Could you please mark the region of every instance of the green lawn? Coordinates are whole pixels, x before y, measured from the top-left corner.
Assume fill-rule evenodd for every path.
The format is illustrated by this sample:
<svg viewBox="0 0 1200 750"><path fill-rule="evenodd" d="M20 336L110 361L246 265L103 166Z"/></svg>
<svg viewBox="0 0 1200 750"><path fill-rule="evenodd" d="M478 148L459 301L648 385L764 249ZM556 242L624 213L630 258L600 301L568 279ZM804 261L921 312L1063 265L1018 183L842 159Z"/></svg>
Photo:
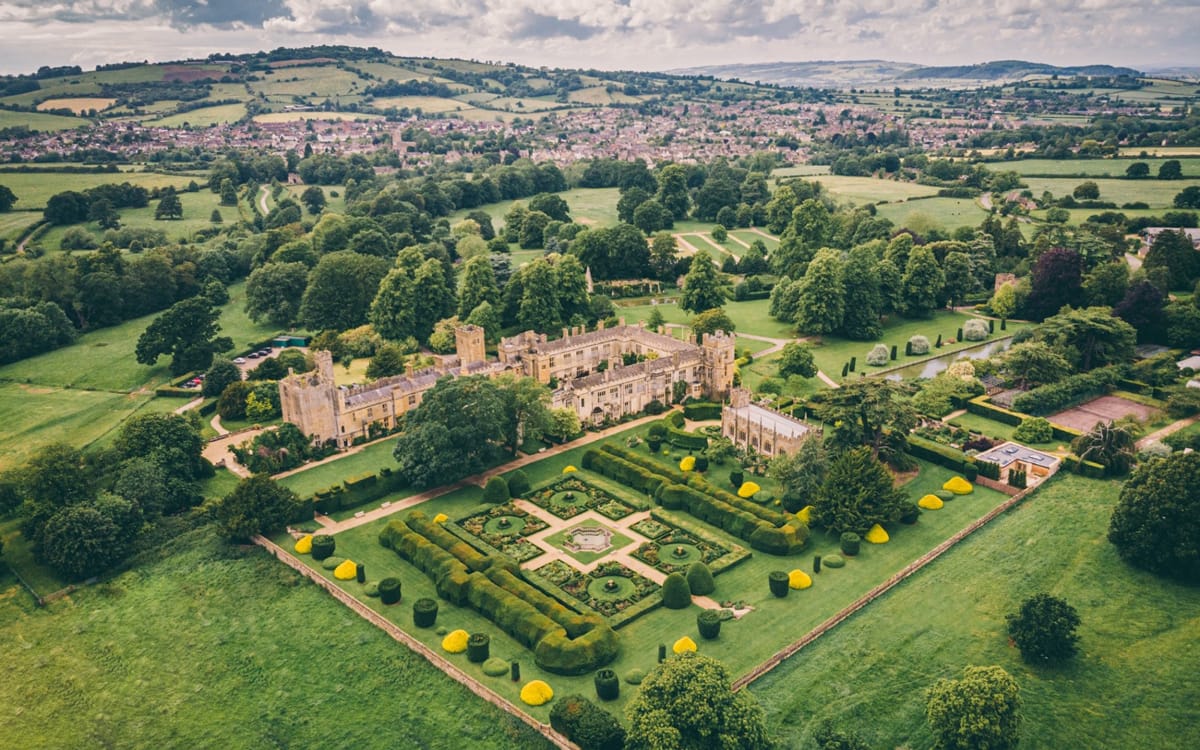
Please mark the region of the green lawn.
<svg viewBox="0 0 1200 750"><path fill-rule="evenodd" d="M811 732L824 720L863 732L872 747L929 748L933 741L925 725L922 692L939 678L957 675L965 665L1000 664L1017 678L1024 699L1021 748L1139 748L1179 746L1179 737L1195 732L1200 686L1195 667L1200 661L1200 590L1171 584L1125 566L1104 538L1120 485L1069 475L1040 490L1015 511L1003 516L751 686L767 710L769 724L784 747L812 748ZM1027 667L1007 641L1003 619L1026 597L1042 590L1061 596L1080 611L1081 654L1063 669ZM947 504L951 513L972 499L966 498Z"/></svg>
<svg viewBox="0 0 1200 750"><path fill-rule="evenodd" d="M226 547L204 528L175 540L163 556L151 556L139 568L40 609L0 565L0 638L6 643L5 666L23 679L4 680L0 698L8 707L4 734L30 750L79 747L422 747L432 749L550 747L540 736L479 699L426 662L260 551Z"/></svg>
<svg viewBox="0 0 1200 750"><path fill-rule="evenodd" d="M828 555L836 550L836 539L819 533L802 555L790 559L755 553L749 560L717 576L716 600L744 600L756 609L741 621L726 622L719 641L701 641L701 651L727 663L735 674L743 674L779 648L798 637L909 562L1000 502L1004 496L979 487L974 494L949 504L945 510L926 514L917 525L893 527L893 542L882 546L870 545L844 568L819 575L815 587L782 600L772 597L766 587L767 572L776 569L809 568L812 554ZM338 534L336 554L366 565L369 581L394 574L402 579L405 601L435 594L432 582L391 551L378 545L378 534L388 521L384 519ZM696 640L695 607L676 611L660 609L625 626L621 631L625 647L613 667L622 676L631 669L653 669L658 643L670 644L686 634ZM569 677L545 674L533 664L530 653L473 610L442 603L437 625L490 634L493 654L521 660L524 679L543 678L560 694L591 691L591 676ZM480 489L473 486L428 502L422 509L428 514L445 513L454 521L482 510ZM340 585L435 649L440 647L440 636L428 630L413 629L409 607L385 607L362 595L360 584L350 582ZM566 464L579 465L581 447L524 469L534 484L559 477ZM902 490L914 500L953 475L947 470L922 462L920 477ZM745 544L682 513L666 512L673 523L683 528L698 528L727 546ZM582 470L582 478L628 498L628 490ZM516 704L519 685L502 680L488 683ZM548 715L547 707L531 708L517 705L541 720ZM713 468L714 481L724 483L725 467ZM618 712L632 691L627 685L615 707ZM476 670L462 659L463 668ZM660 460L678 461L675 455Z"/></svg>
<svg viewBox="0 0 1200 750"><path fill-rule="evenodd" d="M583 564L587 564L606 557L614 550L621 549L632 543L632 539L614 530L607 523L602 526L611 532L611 543L609 548L599 552L583 550L573 550L565 546L568 538L574 530L584 528L595 528L601 524L590 521L584 521L547 537L545 541L561 549L566 553Z"/></svg>
<svg viewBox="0 0 1200 750"><path fill-rule="evenodd" d="M1014 440L1013 434L1017 428L973 413L967 413L949 420L950 424L967 429L977 431L988 437L1003 440ZM1043 443L1026 443L1030 446L1045 450L1054 450L1063 445L1057 441Z"/></svg>
<svg viewBox="0 0 1200 750"><path fill-rule="evenodd" d="M1129 165L1139 161L1146 163L1150 169L1151 180L1156 175L1165 158L1150 158L1142 159L1131 157L1119 159L1092 159L1080 160L1024 159L1005 162L987 164L988 168L993 171L1014 171L1021 175L1038 176L1069 176L1083 179L1099 177L1123 177ZM1200 175L1200 159L1192 158L1179 159L1185 177Z"/></svg>
<svg viewBox="0 0 1200 750"><path fill-rule="evenodd" d="M1154 208L1166 209L1171 207L1174 196L1188 186L1200 185L1200 179L1168 180L1133 180L1096 178L1089 180L1096 183L1100 190L1100 200L1113 202L1119 205L1126 202L1142 201ZM1042 192L1048 190L1058 197L1069 195L1083 180L1076 178L1060 178L1030 177L1025 179L1035 196L1041 196ZM1200 176L1193 170L1190 176L1195 178ZM1099 213L1094 208L1090 213Z"/></svg>
<svg viewBox="0 0 1200 750"><path fill-rule="evenodd" d="M118 184L126 182L144 187L149 190L158 187L172 186L181 191L194 179L199 183L203 180L191 176L140 171L123 171L118 173L96 174L71 174L58 172L8 173L0 174L0 183L8 187L18 198L17 207L23 210L43 209L51 196L68 190L81 191L105 184ZM123 215L135 212L127 209L119 212ZM180 200L186 200L186 195L182 195Z"/></svg>
<svg viewBox="0 0 1200 750"><path fill-rule="evenodd" d="M181 220L155 220L157 202L153 201L146 208L117 210L123 227L164 231L170 240L183 241L190 239L197 231L214 227L211 217L214 208L222 214L223 224L235 222L240 218L236 206L221 206L219 196L206 189L195 192L183 192L178 195L184 212ZM46 249L55 250L60 249L62 239L67 230L77 226L85 229L100 241L106 231L93 221L78 225L53 227L37 241ZM186 186L186 179L182 184Z"/></svg>
<svg viewBox="0 0 1200 750"><path fill-rule="evenodd" d="M25 126L33 131L54 132L86 126L91 122L85 119L60 115L20 111L0 110L0 129Z"/></svg>
<svg viewBox="0 0 1200 750"><path fill-rule="evenodd" d="M568 204L572 220L580 224L599 226L611 226L617 223L616 205L619 195L617 188L579 188L558 193ZM528 199L521 199L490 204L474 209L457 211L448 216L451 224L461 220L472 211L480 209L492 217L494 228L499 229L504 225L503 218L511 209L514 203L528 204Z"/></svg>
<svg viewBox="0 0 1200 750"><path fill-rule="evenodd" d="M737 333L757 335L771 338L792 339L796 337L792 325L775 320L769 316L769 300L753 300L741 302L730 301L723 308L735 324ZM617 307L617 315L625 317L628 323L632 324L640 320L647 320L653 309L658 309L662 314L666 322L686 325L693 316L675 304L662 304L653 306L648 304L630 304ZM618 300L617 305L623 304Z"/></svg>
<svg viewBox="0 0 1200 750"><path fill-rule="evenodd" d="M30 546L19 529L23 519L12 517L0 523L0 539L3 543L3 561L14 571L40 596L46 596L64 588L68 584L58 577L50 568L35 561ZM22 592L18 590L14 591L11 586L17 583L9 570L0 566L0 589L5 590L6 595L21 596ZM5 606L0 603L0 611ZM1 600L7 596L0 596Z"/></svg>
<svg viewBox="0 0 1200 750"><path fill-rule="evenodd" d="M310 497L317 491L339 484L346 479L364 474L368 472L377 473L383 467L395 468L396 462L392 455L395 447L395 439L379 441L357 452L293 474L279 480L281 484L288 487L302 497Z"/></svg>
<svg viewBox="0 0 1200 750"><path fill-rule="evenodd" d="M915 183L864 177L825 175L817 180L840 202L851 202L861 205L866 203L899 202L915 197L932 196L937 194L939 188Z"/></svg>
<svg viewBox="0 0 1200 750"><path fill-rule="evenodd" d="M945 341L956 337L958 328L975 316L964 313L941 310L928 319L915 320L892 316L884 326L882 337L877 341L867 342L853 341L830 335L822 337L821 343L813 345L814 358L819 368L835 380L841 380L841 367L853 357L857 358L856 373L850 373L846 379L854 379L896 366L911 364L942 356L975 346L982 342L963 342L952 345L947 344L939 349L932 347L940 333ZM873 368L866 364L866 356L875 345L880 342L897 347L898 357L894 363L890 361L887 368ZM931 347L929 355L909 357L904 356L906 342L914 335L925 335L930 341ZM1005 332L997 324L995 333L989 340L1013 334L1029 324L1010 321Z"/></svg>
<svg viewBox="0 0 1200 750"><path fill-rule="evenodd" d="M977 227L988 214L972 199L948 198L929 198L898 203L885 204L878 207L878 215L892 221L899 227L907 227L923 232L933 228L939 228L948 231L964 226Z"/></svg>

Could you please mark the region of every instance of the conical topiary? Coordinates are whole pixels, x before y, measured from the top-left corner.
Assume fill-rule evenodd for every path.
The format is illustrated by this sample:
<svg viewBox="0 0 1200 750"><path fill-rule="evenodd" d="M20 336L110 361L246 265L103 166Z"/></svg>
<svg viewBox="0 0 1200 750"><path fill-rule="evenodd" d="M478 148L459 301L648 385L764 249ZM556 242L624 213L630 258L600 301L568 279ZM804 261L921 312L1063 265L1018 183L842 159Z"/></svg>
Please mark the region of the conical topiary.
<svg viewBox="0 0 1200 750"><path fill-rule="evenodd" d="M676 572L667 576L662 585L662 597L663 605L670 609L682 609L691 605L691 593L686 579L683 574Z"/></svg>
<svg viewBox="0 0 1200 750"><path fill-rule="evenodd" d="M686 575L686 580L692 595L707 595L715 592L715 583L711 571L705 563L698 561L691 564L688 569Z"/></svg>

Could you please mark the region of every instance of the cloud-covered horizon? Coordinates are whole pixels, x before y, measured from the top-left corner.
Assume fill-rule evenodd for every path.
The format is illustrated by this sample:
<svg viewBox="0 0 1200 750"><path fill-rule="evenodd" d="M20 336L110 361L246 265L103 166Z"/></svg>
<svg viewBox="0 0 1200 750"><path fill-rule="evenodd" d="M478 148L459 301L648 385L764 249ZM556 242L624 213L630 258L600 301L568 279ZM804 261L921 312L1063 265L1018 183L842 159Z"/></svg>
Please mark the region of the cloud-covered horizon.
<svg viewBox="0 0 1200 750"><path fill-rule="evenodd" d="M25 73L43 65L77 64L89 69L97 64L144 59L157 61L323 43L377 46L397 54L500 60L536 65L657 70L709 64L830 59L883 59L934 65L1017 58L1057 64L1112 64L1138 67L1198 64L1200 49L1196 36L1200 0L1074 0L1069 8L1031 0L52 0L0 0L0 28L6 41L0 52L0 71Z"/></svg>

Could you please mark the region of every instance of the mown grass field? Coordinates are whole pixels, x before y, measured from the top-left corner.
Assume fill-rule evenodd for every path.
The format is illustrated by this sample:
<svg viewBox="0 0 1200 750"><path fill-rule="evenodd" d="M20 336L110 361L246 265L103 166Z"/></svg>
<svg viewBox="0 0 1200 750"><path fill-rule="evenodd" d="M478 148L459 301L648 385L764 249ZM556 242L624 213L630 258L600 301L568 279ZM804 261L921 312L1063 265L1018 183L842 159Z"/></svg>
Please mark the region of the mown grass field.
<svg viewBox="0 0 1200 750"><path fill-rule="evenodd" d="M44 209L47 201L52 195L70 190L81 191L104 184L119 184L125 182L144 187L149 190L158 187L173 186L180 191L194 179L201 182L199 178L184 175L137 171L123 171L118 173L98 174L72 174L60 172L0 173L0 183L8 187L18 198L17 208L24 210Z"/></svg>
<svg viewBox="0 0 1200 750"><path fill-rule="evenodd" d="M55 351L0 367L0 422L7 426L0 434L0 469L17 465L43 445L61 440L81 448L112 433L123 421L144 408L168 410L185 402L178 399L151 399L154 387L169 381L168 358L163 357L153 366L137 364L134 352L138 337L157 315L152 315L81 335L74 344ZM244 313L243 283L230 286L230 302L222 308L221 333L233 337L237 349L279 332L273 326L255 324Z"/></svg>
<svg viewBox="0 0 1200 750"><path fill-rule="evenodd" d="M78 118L60 115L22 111L0 110L0 129L24 126L34 131L47 132L55 132L80 127L87 125L89 121Z"/></svg>
<svg viewBox="0 0 1200 750"><path fill-rule="evenodd" d="M1200 590L1169 583L1124 565L1104 537L1120 484L1064 476L1031 496L1021 507L997 520L750 687L766 706L769 725L785 747L812 748L811 732L824 720L862 732L873 747L929 748L933 741L925 725L923 691L940 678L958 675L964 666L999 664L1015 676L1024 698L1021 748L1174 748L1195 729L1200 686L1194 665L1200 662ZM1042 590L1064 598L1080 611L1080 653L1072 663L1059 669L1026 666L1007 641L1004 619L1024 598Z"/></svg>
<svg viewBox="0 0 1200 750"><path fill-rule="evenodd" d="M272 123L291 122L309 120L320 121L324 120L337 121L347 121L381 119L381 115L353 112L302 112L276 112L258 115L253 118L255 122L266 123Z"/></svg>
<svg viewBox="0 0 1200 750"><path fill-rule="evenodd" d="M44 100L36 106L38 111L44 111L60 109L68 109L79 115L91 110L102 111L115 104L116 99L103 97L68 97Z"/></svg>
<svg viewBox="0 0 1200 750"><path fill-rule="evenodd" d="M577 223L593 226L611 226L617 223L616 205L619 195L617 188L577 188L557 194L568 203L571 219ZM528 204L528 198L514 201L503 201L478 208L492 217L494 226L497 230L504 226L503 218L512 208L515 203ZM465 218L470 210L459 210L448 216L452 224Z"/></svg>
<svg viewBox="0 0 1200 750"><path fill-rule="evenodd" d="M867 203L892 202L901 202L914 197L933 196L937 194L939 188L915 183L863 177L832 175L823 175L818 180L834 198L841 202L852 202L859 205Z"/></svg>
<svg viewBox="0 0 1200 750"><path fill-rule="evenodd" d="M989 163L988 168L994 172L1003 171L1013 171L1023 175L1038 176L1103 177L1122 178L1128 167L1135 162L1144 162L1149 166L1151 179L1156 175L1165 158L1144 158L1126 157L1119 159L1057 160L1051 159L1022 159L1009 162ZM1192 158L1180 159L1184 176L1200 175L1200 159Z"/></svg>
<svg viewBox="0 0 1200 750"><path fill-rule="evenodd" d="M988 214L972 199L948 198L936 197L906 202L886 204L878 206L878 215L892 221L899 227L908 227L918 231L926 231L932 228L939 228L948 231L964 226L977 227Z"/></svg>
<svg viewBox="0 0 1200 750"><path fill-rule="evenodd" d="M38 610L6 568L0 567L0 632L6 644L5 665L18 679L5 680L0 694L6 705L5 736L28 750L77 747L311 747L538 748L549 747L537 734L480 700L426 662L257 549L229 548L204 529L184 536L131 571Z"/></svg>
<svg viewBox="0 0 1200 750"><path fill-rule="evenodd" d="M1128 202L1144 202L1153 208L1170 208L1174 197L1187 186L1200 185L1200 176L1192 172L1194 179L1172 180L1159 180L1155 179L1141 180L1108 179L1098 178L1089 180L1096 183L1100 190L1100 200L1113 202L1119 205ZM1029 177L1024 180L1036 197L1048 190L1058 197L1069 195L1084 180L1076 178ZM1090 213L1098 213L1095 209Z"/></svg>
<svg viewBox="0 0 1200 750"><path fill-rule="evenodd" d="M194 109L189 111L146 121L146 125L160 127L180 127L185 126L200 127L237 122L245 116L247 112L245 105L240 103L234 103Z"/></svg>
<svg viewBox="0 0 1200 750"><path fill-rule="evenodd" d="M42 217L40 212L20 211L12 211L7 213L0 214L0 238L15 240L25 228L39 221ZM0 184L4 184L2 175L0 175Z"/></svg>
<svg viewBox="0 0 1200 750"><path fill-rule="evenodd" d="M240 218L237 206L221 206L219 196L204 188L196 192L183 192L178 194L183 211L182 219L175 220L157 220L155 214L158 202L153 200L147 207L136 209L118 209L121 225L125 227L158 230L166 233L168 240L183 241L190 239L197 231L214 227L211 217L214 209L222 214L222 223L236 223ZM60 250L63 236L73 227L82 228L94 236L97 242L101 241L106 231L93 221L82 224L53 227L38 239L38 243L48 250Z"/></svg>

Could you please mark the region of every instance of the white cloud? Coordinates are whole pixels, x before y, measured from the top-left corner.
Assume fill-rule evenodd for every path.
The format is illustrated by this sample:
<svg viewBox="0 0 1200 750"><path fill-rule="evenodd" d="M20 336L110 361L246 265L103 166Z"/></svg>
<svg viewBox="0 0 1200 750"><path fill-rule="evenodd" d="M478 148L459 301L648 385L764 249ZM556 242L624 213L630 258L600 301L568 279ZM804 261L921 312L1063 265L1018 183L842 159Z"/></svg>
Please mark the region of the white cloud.
<svg viewBox="0 0 1200 750"><path fill-rule="evenodd" d="M326 43L375 45L403 54L450 55L554 65L661 69L695 64L781 60L881 58L935 64L953 64L1019 57L1053 63L1188 64L1200 57L1194 35L1197 0L1149 0L1135 6L1119 0L1079 0L1068 5L1025 0L107 0L0 0L0 27L6 42L0 53L0 66L13 72L61 62L66 54L86 63L112 62L133 51L134 58L170 59L183 55ZM62 44L46 45L46 39L73 39L68 53Z"/></svg>

